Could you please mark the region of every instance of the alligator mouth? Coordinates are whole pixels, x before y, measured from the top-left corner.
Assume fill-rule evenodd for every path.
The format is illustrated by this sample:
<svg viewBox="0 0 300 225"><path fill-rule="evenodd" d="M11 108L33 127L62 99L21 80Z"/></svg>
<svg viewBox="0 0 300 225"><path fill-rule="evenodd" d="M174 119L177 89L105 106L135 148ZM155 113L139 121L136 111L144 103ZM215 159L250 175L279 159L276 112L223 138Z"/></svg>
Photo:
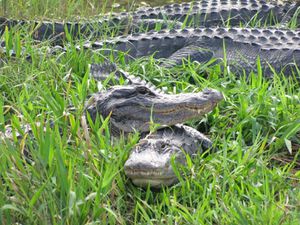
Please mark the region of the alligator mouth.
<svg viewBox="0 0 300 225"><path fill-rule="evenodd" d="M144 170L128 169L126 170L125 171L126 175L132 178L134 178L139 177L137 178L146 177L150 177L163 178L174 177L169 175L163 175L163 173L162 171L154 170L150 170L148 171Z"/></svg>
<svg viewBox="0 0 300 225"><path fill-rule="evenodd" d="M125 170L126 175L130 178L135 185L143 187L147 187L149 185L154 188L156 187L158 188L162 186L168 186L173 184L177 181L177 177L173 174L173 170L171 171L166 171L168 174L163 175L163 171L155 171L151 170L151 171L131 170Z"/></svg>
<svg viewBox="0 0 300 225"><path fill-rule="evenodd" d="M182 113L185 113L190 114L190 117L194 117L196 116L205 114L205 113L210 111L216 104L212 103L207 103L209 104L204 104L197 106L198 105L192 106L184 106L178 105L178 107L163 108L155 107L139 106L137 109L133 111L134 106L129 106L123 107L121 113L120 117L125 115L126 113L123 112L129 112L138 113L140 114L136 115L135 119L141 118L141 119L145 120L150 118L150 115L155 117L162 116L167 116L169 117L174 116L176 119L178 114L182 115ZM185 115L184 120L186 120L187 119Z"/></svg>
<svg viewBox="0 0 300 225"><path fill-rule="evenodd" d="M141 187L147 187L148 185L153 188L160 188L163 186L169 186L177 182L177 177L168 177L164 178L162 177L158 178L154 177L134 177L136 178L131 178L133 184L134 184Z"/></svg>
<svg viewBox="0 0 300 225"><path fill-rule="evenodd" d="M186 110L198 113L200 114L203 113L204 109L204 107L203 106L199 107L195 106L196 107L190 107L184 106L186 107L182 107L178 109L179 108L167 109L164 110L154 109L153 112L161 114L167 114L176 113L180 111L186 111Z"/></svg>
<svg viewBox="0 0 300 225"><path fill-rule="evenodd" d="M209 102L205 104L203 103L198 105L196 104L192 106L190 106L178 104L172 106L166 107L159 107L155 104L151 105L141 105L137 106L137 107L146 111L149 112L164 114L177 113L175 112L182 111L188 111L199 112L199 113L203 112L203 110L209 107L212 108L216 105L218 104L213 102ZM121 110L128 111L134 107L136 107L132 105L123 105Z"/></svg>

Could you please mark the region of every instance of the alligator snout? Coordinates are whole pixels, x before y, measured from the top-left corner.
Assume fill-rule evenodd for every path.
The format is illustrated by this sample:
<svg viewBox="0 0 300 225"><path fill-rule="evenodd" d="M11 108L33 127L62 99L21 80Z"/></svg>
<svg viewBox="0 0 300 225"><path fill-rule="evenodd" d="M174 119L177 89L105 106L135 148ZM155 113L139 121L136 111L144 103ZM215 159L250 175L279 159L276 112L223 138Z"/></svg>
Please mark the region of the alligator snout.
<svg viewBox="0 0 300 225"><path fill-rule="evenodd" d="M158 150L152 149L155 146L149 144L148 148L147 148L140 152L135 148L126 162L124 166L125 173L132 181L136 185L141 186L145 186L149 185L152 187L160 187L164 185L168 186L176 182L177 178L173 171L171 164L171 160L172 154L171 152L164 152L164 154L160 154Z"/></svg>
<svg viewBox="0 0 300 225"><path fill-rule="evenodd" d="M223 92L218 91L214 89L210 89L206 88L207 89L204 89L202 93L204 94L202 95L206 97L213 102L217 103L224 99L224 97L222 93Z"/></svg>
<svg viewBox="0 0 300 225"><path fill-rule="evenodd" d="M154 173L159 174L163 174L163 172L168 171L169 166L170 168L169 162L171 157L170 154L164 154L162 155L157 152L153 151L146 151L148 150L138 153L133 152L130 156L128 160L126 162L124 166L125 172L128 176L137 176L142 175L145 173L151 173L151 171Z"/></svg>

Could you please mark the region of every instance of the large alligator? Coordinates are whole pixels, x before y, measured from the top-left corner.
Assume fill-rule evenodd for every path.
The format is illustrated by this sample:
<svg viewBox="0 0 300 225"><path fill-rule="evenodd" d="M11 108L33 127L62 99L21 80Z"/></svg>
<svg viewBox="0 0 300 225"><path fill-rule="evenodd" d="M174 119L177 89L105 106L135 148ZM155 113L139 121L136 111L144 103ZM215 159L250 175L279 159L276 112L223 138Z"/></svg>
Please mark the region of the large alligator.
<svg viewBox="0 0 300 225"><path fill-rule="evenodd" d="M265 76L271 76L274 72L281 72L282 70L288 75L295 71L294 68L299 68L300 64L300 29L293 30L274 28L225 28L221 27L209 28L202 27L202 28L177 29L128 35L102 41L88 41L83 45L79 45L78 49L83 48L98 52L104 55L110 55L119 56L119 52L123 52L126 60L152 55L156 58L163 58L167 59L160 65L168 67L181 64L183 59L188 59L202 63L215 59L219 62L226 58L226 65L229 70L238 74L257 70L257 60L260 59L262 68ZM64 48L57 46L56 50L67 51L68 48Z"/></svg>
<svg viewBox="0 0 300 225"><path fill-rule="evenodd" d="M117 57L123 52L126 60L130 60L146 56L152 55L156 58L161 58L166 59L161 65L167 67L182 64L184 59L205 63L211 60L215 60L215 63L223 61L229 70L237 74L241 74L245 71L247 75L251 71L256 71L258 58L260 61L261 67L266 77L272 76L274 71L278 73L282 71L288 76L294 72L298 78L297 72L300 65L300 29L293 30L274 28L225 28L221 27L207 28L203 27L199 28L164 30L157 32L149 32L118 37L102 41L87 41L82 45L77 45L78 51L82 48L95 52L99 52L103 55L113 55ZM68 51L67 47L56 46L55 48L50 48L49 51ZM14 51L10 51L11 56L15 55ZM5 47L1 49L5 52ZM30 54L27 58L30 60Z"/></svg>
<svg viewBox="0 0 300 225"><path fill-rule="evenodd" d="M159 32L138 33L121 37L117 37L110 40L92 42L87 41L84 47L90 49L96 50L108 48L112 49L115 54L119 51L128 53L126 58L135 58L155 54L154 57L159 58L166 58L169 60L162 66L168 66L182 63L182 59L189 59L203 63L213 59L221 60L227 58L226 64L231 71L238 73L255 71L257 67L257 58L259 57L266 76L272 75L273 71L280 72L282 68L287 68L286 74L291 74L291 69L294 65L299 66L300 30L293 30L270 28L263 29L255 28L216 28L208 27L206 28L194 28L179 30L163 30ZM132 13L121 13L105 19L109 23L122 23L123 20L126 25L130 16L135 20L132 24L139 24L144 22L149 26L153 28L158 20L176 20L180 22L188 22L195 26L199 20L201 25L219 25L232 16L232 25L240 24L249 17L254 17L262 22L271 14L274 19L278 21L286 20L294 14L300 3L287 3L283 4L275 2L267 3L263 1L251 0L249 2L246 0L214 0L208 1L198 1L200 2L178 4L142 10ZM37 30L37 38L40 39L40 34L46 37L63 32L64 28L63 24L39 23L39 27ZM86 30L94 30L86 24L93 24L94 22L82 24L82 31L80 23L71 24L67 23L67 29L73 29L75 33L85 33ZM18 22L8 21L4 20L2 24L12 26ZM104 53L110 54L112 51L104 51ZM101 24L101 20L96 22ZM1 49L5 52L5 47ZM14 51L9 51L13 55Z"/></svg>
<svg viewBox="0 0 300 225"><path fill-rule="evenodd" d="M125 173L137 186L145 186L149 185L156 188L173 184L177 182L177 178L172 168L171 158L174 157L176 163L185 165L186 161L185 153L192 157L212 147L212 142L206 137L198 131L190 127L179 124L193 118L198 118L205 113L210 111L223 99L223 95L219 91L207 89L202 92L198 93L179 94L175 95L165 94L151 84L116 68L114 64L108 63L103 63L102 65L92 64L90 70L92 77L98 80L102 81L107 78L110 73L114 73L115 79L122 79L128 82L128 86L114 86L110 89L96 94L88 104L86 108L92 119L96 119L96 114L100 114L104 117L110 116L111 130L113 134L126 133L137 131L142 132L142 138L130 153L129 157L124 166ZM155 123L159 123L162 127L152 133L148 134L150 130L150 120Z"/></svg>
<svg viewBox="0 0 300 225"><path fill-rule="evenodd" d="M74 38L81 36L85 37L88 36L98 37L103 35L108 30L112 28L119 28L121 32L129 32L133 30L138 30L141 26L149 30L154 29L157 22L161 21L164 27L171 21L177 21L180 27L181 21L187 26L191 26L195 27L202 26L218 26L227 25L234 26L243 24L246 25L252 20L255 24L268 25L279 23L285 23L291 20L300 4L300 3L293 3L276 1L256 0L203 0L190 3L175 4L158 7L141 9L133 12L113 13L94 20L75 22L57 22L17 20L4 18L0 18L0 33L4 31L5 26L12 27L18 25L31 25L34 29L33 37L38 40L43 40L53 38L55 39L54 44L61 44L65 36L65 30Z"/></svg>
<svg viewBox="0 0 300 225"><path fill-rule="evenodd" d="M106 55L111 55L118 57L122 51L126 60L130 60L146 56L152 55L156 58L161 58L166 59L161 65L167 67L182 64L184 59L204 63L215 59L215 63L222 62L227 66L227 69L239 75L244 72L257 71L257 61L260 60L261 67L266 77L272 76L274 72L278 73L283 71L285 75L291 75L294 71L298 78L297 72L300 65L300 29L292 30L276 28L225 28L221 27L207 28L198 28L163 30L156 32L153 31L149 32L117 37L111 39L100 41L87 41L82 45L76 46L79 50L82 48ZM48 50L63 51L68 51L67 47L57 46ZM10 51L11 56L16 53ZM5 52L5 48L1 49ZM28 58L30 61L30 54Z"/></svg>
<svg viewBox="0 0 300 225"><path fill-rule="evenodd" d="M181 64L183 59L187 59L204 63L212 59L227 59L227 64L232 71L239 73L245 71L247 72L256 70L258 57L260 58L261 64L266 76L271 74L272 69L278 72L284 68L288 68L287 74L291 72L290 69L300 65L300 30L293 30L270 28L266 29L252 28L220 28L194 28L179 30L164 30L157 32L150 32L119 37L109 40L94 42L87 42L83 47L94 51L98 50L102 53L107 55L111 54L118 56L120 52L125 52L125 59L132 59L150 55L154 55L155 58L164 58L169 59L163 65L165 66Z"/></svg>

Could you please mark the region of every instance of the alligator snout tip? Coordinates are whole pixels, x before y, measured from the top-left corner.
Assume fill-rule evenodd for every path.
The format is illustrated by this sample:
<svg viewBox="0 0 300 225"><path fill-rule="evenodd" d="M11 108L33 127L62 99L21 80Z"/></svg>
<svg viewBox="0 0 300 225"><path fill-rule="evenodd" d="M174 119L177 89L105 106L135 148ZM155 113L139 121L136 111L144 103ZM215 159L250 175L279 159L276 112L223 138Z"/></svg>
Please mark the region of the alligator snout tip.
<svg viewBox="0 0 300 225"><path fill-rule="evenodd" d="M224 97L223 93L217 90L208 88L206 88L203 90L203 94L208 96L210 99L211 100L214 102L218 102L224 99Z"/></svg>
<svg viewBox="0 0 300 225"><path fill-rule="evenodd" d="M143 158L142 154L141 156L137 156L133 158L129 158L125 163L124 166L125 172L127 171L134 170L138 171L143 170L157 170L165 167L166 162L162 162L157 159L158 160L154 160L150 158Z"/></svg>
<svg viewBox="0 0 300 225"><path fill-rule="evenodd" d="M216 98L217 102L223 100L224 98L224 96L222 92L218 91L216 93Z"/></svg>

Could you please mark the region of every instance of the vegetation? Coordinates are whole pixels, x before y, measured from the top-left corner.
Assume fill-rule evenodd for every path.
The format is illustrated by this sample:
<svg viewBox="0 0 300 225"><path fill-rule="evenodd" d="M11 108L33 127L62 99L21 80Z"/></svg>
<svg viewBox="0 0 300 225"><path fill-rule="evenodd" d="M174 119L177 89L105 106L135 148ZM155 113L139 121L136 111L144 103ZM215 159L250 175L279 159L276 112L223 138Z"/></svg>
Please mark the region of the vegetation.
<svg viewBox="0 0 300 225"><path fill-rule="evenodd" d="M43 1L33 0L20 0L16 1L6 0L0 0L0 14L7 16L11 16L19 18L48 18L56 19L61 18L68 18L73 20L78 16L84 16L84 17L93 15L96 16L101 12L109 10L120 11L125 11L132 10L138 7L144 7L162 5L170 3L181 2L188 2L188 0L166 0L162 1L156 0L150 0L138 1L134 0L130 1L100 0L78 0L74 1L70 0L47 0Z"/></svg>
<svg viewBox="0 0 300 225"><path fill-rule="evenodd" d="M84 42L69 39L66 53L58 52L54 55L46 54L50 42L34 43L25 27L23 30L7 30L2 38L7 48L16 50L18 57L10 57L5 54L1 54L0 83L0 128L3 132L6 124L12 124L14 131L22 132L21 125L28 123L33 127L32 135L24 135L19 141L15 136L14 141L2 140L0 147L0 224L256 224L300 224L300 100L299 81L295 78L300 76L300 70L288 77L276 73L272 79L265 79L258 60L258 72L238 77L219 66L203 65L187 61L182 65L169 70L159 67L158 61L149 57L126 63L121 55L115 60L120 67L155 84L159 87L166 87L171 92L197 92L206 87L216 88L224 93L225 99L214 111L199 121L191 121L189 124L210 136L219 150L215 153L199 155L193 160L188 159L187 167L178 167L182 175L177 174L180 182L176 185L158 190L142 189L131 184L124 174L123 166L131 149L138 140L138 134L133 134L128 138L112 139L109 133L108 118L99 119L95 124L89 123L90 127L89 133L82 124L81 119L85 102L90 94L97 92L100 87L94 80L89 79L89 62L103 62L104 57L92 51L76 51L75 44ZM68 6L74 9L71 13L79 12L78 4L89 1L68 1ZM33 12L45 13L48 8L43 8ZM47 1L46 7L50 6L57 1ZM38 1L25 1L34 6ZM25 55L30 55L32 60L26 60ZM22 47L25 54L20 54ZM3 0L2 4L11 2ZM15 15L13 10L10 17Z"/></svg>

